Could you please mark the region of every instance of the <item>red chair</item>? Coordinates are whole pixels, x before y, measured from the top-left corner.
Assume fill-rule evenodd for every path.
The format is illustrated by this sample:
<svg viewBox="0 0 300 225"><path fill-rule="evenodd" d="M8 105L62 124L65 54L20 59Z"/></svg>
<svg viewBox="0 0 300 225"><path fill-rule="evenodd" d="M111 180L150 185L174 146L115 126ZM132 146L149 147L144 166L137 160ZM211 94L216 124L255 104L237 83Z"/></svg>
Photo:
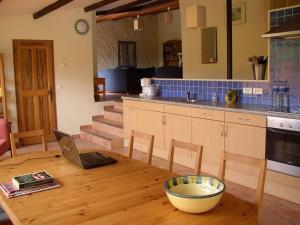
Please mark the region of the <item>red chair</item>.
<svg viewBox="0 0 300 225"><path fill-rule="evenodd" d="M0 118L0 156L6 153L10 148L9 128L9 126L7 120L3 118Z"/></svg>

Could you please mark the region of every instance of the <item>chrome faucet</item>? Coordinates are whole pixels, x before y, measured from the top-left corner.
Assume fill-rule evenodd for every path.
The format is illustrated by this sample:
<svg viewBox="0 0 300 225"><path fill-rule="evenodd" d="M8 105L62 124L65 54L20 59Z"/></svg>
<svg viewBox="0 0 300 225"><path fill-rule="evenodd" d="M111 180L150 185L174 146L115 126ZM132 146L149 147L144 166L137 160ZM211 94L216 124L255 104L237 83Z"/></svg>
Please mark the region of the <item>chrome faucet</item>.
<svg viewBox="0 0 300 225"><path fill-rule="evenodd" d="M191 94L188 90L186 93L186 101L190 102L191 100Z"/></svg>

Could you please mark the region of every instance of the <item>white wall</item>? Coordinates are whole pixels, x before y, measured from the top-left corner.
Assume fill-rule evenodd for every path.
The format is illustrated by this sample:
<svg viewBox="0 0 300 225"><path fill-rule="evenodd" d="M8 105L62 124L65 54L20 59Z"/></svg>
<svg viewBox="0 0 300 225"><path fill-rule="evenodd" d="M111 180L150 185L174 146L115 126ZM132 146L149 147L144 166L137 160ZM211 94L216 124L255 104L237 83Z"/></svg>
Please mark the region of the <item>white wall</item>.
<svg viewBox="0 0 300 225"><path fill-rule="evenodd" d="M227 66L226 35L225 14L226 10L226 0L180 0L181 24L183 47L183 73L185 79L226 79L227 75L227 71L226 70ZM213 64L202 64L201 53L201 28L197 28L193 29L186 28L185 21L185 8L197 4L206 6L206 27L217 27L218 31L218 44L218 62Z"/></svg>
<svg viewBox="0 0 300 225"><path fill-rule="evenodd" d="M252 69L248 61L249 57L253 57L255 55L259 56L261 55L268 56L268 39L260 37L260 36L268 30L268 1L254 0L244 0L246 7L246 23L242 24L233 25L233 79L253 79L253 74ZM240 0L236 0L233 2L240 2Z"/></svg>
<svg viewBox="0 0 300 225"><path fill-rule="evenodd" d="M181 23L180 10L174 10L173 13L173 22L168 24L165 24L165 13L158 14L158 44L159 48L158 52L159 56L159 66L163 66L163 43L170 40L181 40Z"/></svg>
<svg viewBox="0 0 300 225"><path fill-rule="evenodd" d="M33 20L31 15L26 15L0 18L0 52L4 54L4 59L7 89L9 119L13 122L13 130L17 129L17 118L14 75L13 56L12 39L19 39L54 40L54 52L55 74L56 90L57 110L58 128L64 131L74 134L78 133L80 125L91 123L91 116L102 112L102 103L94 103L93 92L93 43L91 30L86 36L78 35L74 30L74 24L77 19L84 18L92 25L92 13L83 13L83 9L73 9L71 10L58 10L47 15L37 20ZM66 63L66 67L61 65Z"/></svg>
<svg viewBox="0 0 300 225"><path fill-rule="evenodd" d="M226 79L227 75L227 62L226 23L226 0L216 0L212 1L208 0L180 0L181 14L181 23L183 47L183 60L184 78L189 79ZM233 25L233 79L253 79L251 66L248 63L248 58L257 55L268 55L268 40L259 36L268 30L267 26L268 22L267 17L268 1L256 0L243 0L246 4L246 23L244 24ZM213 64L201 64L201 28L191 29L185 28L185 8L196 4L206 6L206 27L217 26L218 38L218 62ZM234 2L242 2L239 0L234 0Z"/></svg>

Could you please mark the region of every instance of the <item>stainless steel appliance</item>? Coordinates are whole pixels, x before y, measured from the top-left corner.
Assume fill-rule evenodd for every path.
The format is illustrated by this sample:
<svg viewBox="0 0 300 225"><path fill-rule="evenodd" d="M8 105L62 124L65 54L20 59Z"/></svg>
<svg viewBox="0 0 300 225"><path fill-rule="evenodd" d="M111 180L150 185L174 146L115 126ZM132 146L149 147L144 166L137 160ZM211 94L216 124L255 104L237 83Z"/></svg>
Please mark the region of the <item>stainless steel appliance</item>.
<svg viewBox="0 0 300 225"><path fill-rule="evenodd" d="M268 161L267 165L268 169L276 171L290 175L300 177L300 120L283 118L275 117L267 117L267 137L266 154L266 158Z"/></svg>

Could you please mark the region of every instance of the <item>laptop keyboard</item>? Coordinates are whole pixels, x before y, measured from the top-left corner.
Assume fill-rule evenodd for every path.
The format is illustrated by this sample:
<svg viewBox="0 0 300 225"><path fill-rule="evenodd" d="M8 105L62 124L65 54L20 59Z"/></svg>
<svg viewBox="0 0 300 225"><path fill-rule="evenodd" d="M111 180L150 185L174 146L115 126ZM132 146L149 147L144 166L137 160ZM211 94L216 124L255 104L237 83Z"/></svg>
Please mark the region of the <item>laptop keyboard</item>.
<svg viewBox="0 0 300 225"><path fill-rule="evenodd" d="M88 167L99 166L109 164L112 160L111 158L104 155L100 153L96 152L91 152L89 153L84 153L79 155L81 160L84 167Z"/></svg>

